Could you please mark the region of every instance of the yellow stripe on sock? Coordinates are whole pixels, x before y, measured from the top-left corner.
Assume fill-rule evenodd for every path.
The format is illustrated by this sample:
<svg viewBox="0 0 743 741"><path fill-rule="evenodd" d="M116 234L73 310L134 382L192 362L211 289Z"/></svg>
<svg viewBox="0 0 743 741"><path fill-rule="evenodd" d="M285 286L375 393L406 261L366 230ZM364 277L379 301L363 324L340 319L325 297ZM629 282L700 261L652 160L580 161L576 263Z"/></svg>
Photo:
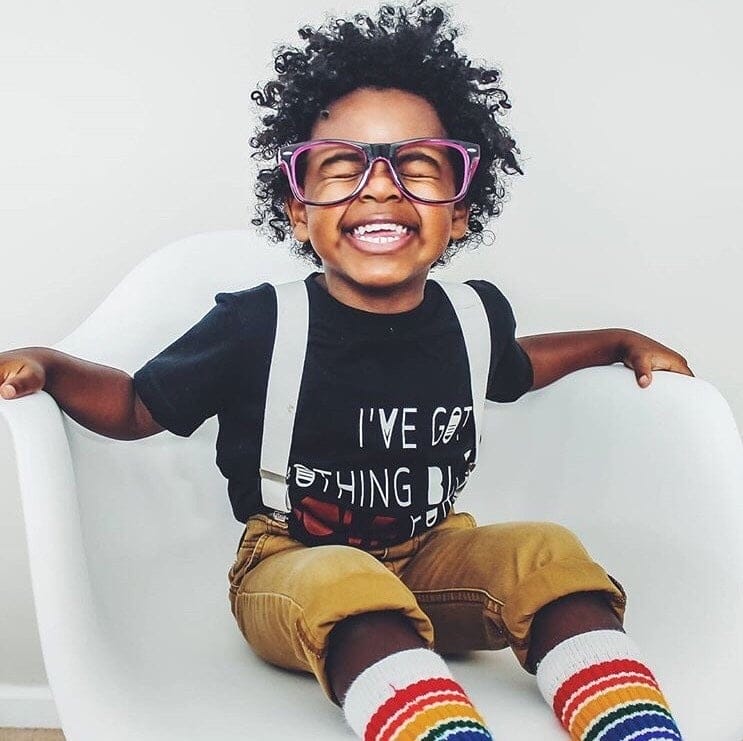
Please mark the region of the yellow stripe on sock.
<svg viewBox="0 0 743 741"><path fill-rule="evenodd" d="M425 709L418 713L393 733L391 738L395 741L401 741L409 739L416 739L421 733L432 730L440 721L458 719L473 719L484 726L486 721L478 714L473 705L466 703L446 702Z"/></svg>

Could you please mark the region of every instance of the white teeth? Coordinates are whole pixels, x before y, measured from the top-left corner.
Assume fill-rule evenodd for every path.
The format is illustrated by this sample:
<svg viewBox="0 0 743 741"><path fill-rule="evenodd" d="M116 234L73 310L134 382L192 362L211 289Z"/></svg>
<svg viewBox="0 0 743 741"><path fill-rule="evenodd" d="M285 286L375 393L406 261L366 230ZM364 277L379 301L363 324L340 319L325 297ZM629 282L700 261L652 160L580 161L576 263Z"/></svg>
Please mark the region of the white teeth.
<svg viewBox="0 0 743 741"><path fill-rule="evenodd" d="M389 231L394 232L398 235L402 235L409 232L409 228L403 225L394 223L373 223L361 225L353 229L353 235L357 237L362 237L369 232L380 231ZM370 239L364 241L372 241L380 243L384 243L394 241L398 237L381 237L377 239Z"/></svg>
<svg viewBox="0 0 743 741"><path fill-rule="evenodd" d="M387 237L382 236L378 237L366 236L362 235L357 238L361 241L378 244L383 244L392 242L396 241L400 238L391 236Z"/></svg>

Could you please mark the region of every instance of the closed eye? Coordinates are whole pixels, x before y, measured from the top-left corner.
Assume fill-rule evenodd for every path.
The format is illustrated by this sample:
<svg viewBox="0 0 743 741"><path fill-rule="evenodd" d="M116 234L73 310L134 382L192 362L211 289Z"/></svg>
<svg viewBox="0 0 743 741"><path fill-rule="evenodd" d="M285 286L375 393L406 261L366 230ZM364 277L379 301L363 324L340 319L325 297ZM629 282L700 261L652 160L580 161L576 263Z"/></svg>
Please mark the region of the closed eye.
<svg viewBox="0 0 743 741"><path fill-rule="evenodd" d="M320 176L333 177L345 177L358 174L364 170L364 161L358 154L342 152L327 157L320 163L319 172Z"/></svg>
<svg viewBox="0 0 743 741"><path fill-rule="evenodd" d="M430 178L436 178L441 176L441 170L440 163L434 158L422 152L411 152L400 155L397 159L397 167L399 172L407 177Z"/></svg>

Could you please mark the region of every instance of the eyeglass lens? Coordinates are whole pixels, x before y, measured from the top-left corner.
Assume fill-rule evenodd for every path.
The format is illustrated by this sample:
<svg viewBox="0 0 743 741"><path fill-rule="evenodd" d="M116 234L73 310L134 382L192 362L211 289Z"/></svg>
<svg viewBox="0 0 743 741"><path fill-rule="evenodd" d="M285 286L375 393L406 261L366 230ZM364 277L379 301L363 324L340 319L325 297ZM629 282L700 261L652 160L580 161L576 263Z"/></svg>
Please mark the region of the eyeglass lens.
<svg viewBox="0 0 743 741"><path fill-rule="evenodd" d="M458 195L463 187L467 164L465 155L453 145L439 142L421 142L404 145L397 150L391 163L400 182L411 196L431 201L447 201ZM304 199L320 204L338 201L350 196L358 186L364 175L368 164L366 153L361 149L349 144L318 142L302 152L295 160L295 179Z"/></svg>

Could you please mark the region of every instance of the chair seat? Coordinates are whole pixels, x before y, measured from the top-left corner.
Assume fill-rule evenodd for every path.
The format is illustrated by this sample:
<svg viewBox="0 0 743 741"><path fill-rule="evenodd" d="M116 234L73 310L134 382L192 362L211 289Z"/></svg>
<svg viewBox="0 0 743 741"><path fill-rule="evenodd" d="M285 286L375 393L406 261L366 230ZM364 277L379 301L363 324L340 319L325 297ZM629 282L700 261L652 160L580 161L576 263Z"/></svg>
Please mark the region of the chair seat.
<svg viewBox="0 0 743 741"><path fill-rule="evenodd" d="M106 628L119 661L119 680L128 700L128 713L149 720L142 738L163 740L217 738L221 741L281 738L349 739L352 735L340 710L327 701L312 675L278 669L257 658L239 633L227 600L225 563L230 563L235 549L219 541L215 537L161 554L156 563L122 562L113 572L127 571L126 585L117 584L117 605L130 602L133 608L105 616ZM538 693L534 680L520 668L510 651L474 652L466 656L448 657L449 666L502 738L564 739L564 734Z"/></svg>

